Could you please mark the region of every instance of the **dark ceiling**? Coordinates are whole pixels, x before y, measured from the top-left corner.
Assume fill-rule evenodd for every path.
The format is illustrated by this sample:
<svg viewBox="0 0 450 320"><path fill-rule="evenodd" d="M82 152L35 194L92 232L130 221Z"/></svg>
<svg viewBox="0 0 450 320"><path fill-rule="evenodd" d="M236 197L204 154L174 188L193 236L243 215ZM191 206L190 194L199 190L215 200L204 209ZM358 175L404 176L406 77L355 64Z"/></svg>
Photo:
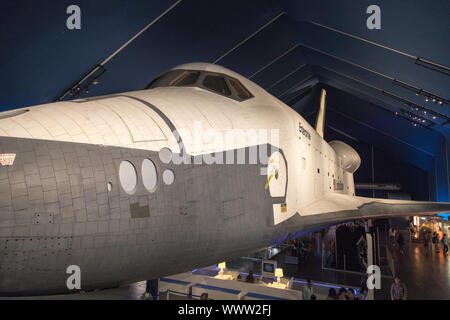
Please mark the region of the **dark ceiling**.
<svg viewBox="0 0 450 320"><path fill-rule="evenodd" d="M430 199L449 201L448 149L450 145L450 109L448 101L450 95L449 60L450 2L443 0L424 1L414 0L381 0L376 3L381 8L381 30L368 30L366 9L373 1L342 1L264 0L254 1L168 0L38 1L1 1L0 109L4 110L55 101L70 87L147 25L157 19L149 28L104 65L106 71L99 79L99 83L81 96L92 96L143 89L158 74L178 64L197 61L218 63L248 77L310 119L316 111L317 91L310 88L323 87L327 88L327 124L337 133L353 137L396 159L420 169L428 176ZM66 26L67 6L77 4L81 10L81 30L69 30Z"/></svg>

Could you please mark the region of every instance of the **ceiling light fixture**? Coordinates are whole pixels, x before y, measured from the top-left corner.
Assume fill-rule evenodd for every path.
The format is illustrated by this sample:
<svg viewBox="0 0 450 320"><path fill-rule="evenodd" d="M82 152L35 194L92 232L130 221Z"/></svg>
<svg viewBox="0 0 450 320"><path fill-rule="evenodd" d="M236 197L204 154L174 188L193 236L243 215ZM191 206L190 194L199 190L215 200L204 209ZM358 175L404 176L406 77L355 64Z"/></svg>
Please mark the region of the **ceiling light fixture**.
<svg viewBox="0 0 450 320"><path fill-rule="evenodd" d="M417 87L397 79L392 80L394 84L406 89L410 90L414 92L416 96L421 95L425 96L425 102L429 102L429 99L433 99L433 102L437 101L441 101L446 104L449 104L449 100L445 98L433 93L423 89Z"/></svg>
<svg viewBox="0 0 450 320"><path fill-rule="evenodd" d="M427 108L416 104L404 98L389 92L382 90L380 92L390 97L407 105L412 109L409 110L416 111L426 112L426 116L430 116L434 119L440 118L440 119L444 120L444 123L439 124L441 125L445 125L450 122L450 118L443 114L433 110L434 109ZM409 114L416 115L415 113L407 112L405 109L404 111ZM434 123L429 120L433 125ZM404 110L402 109L400 108L400 110Z"/></svg>
<svg viewBox="0 0 450 320"><path fill-rule="evenodd" d="M442 73L448 76L450 75L450 68L447 67L428 60L418 57L417 58L414 63L417 65L421 66L428 69Z"/></svg>
<svg viewBox="0 0 450 320"><path fill-rule="evenodd" d="M98 78L106 72L105 66L101 65L97 65L90 71L79 81L72 85L70 89L66 90L63 95L60 96L56 101L61 101L68 95L74 98L79 98L82 93L89 93L89 87L92 83L92 85L96 85L99 83Z"/></svg>

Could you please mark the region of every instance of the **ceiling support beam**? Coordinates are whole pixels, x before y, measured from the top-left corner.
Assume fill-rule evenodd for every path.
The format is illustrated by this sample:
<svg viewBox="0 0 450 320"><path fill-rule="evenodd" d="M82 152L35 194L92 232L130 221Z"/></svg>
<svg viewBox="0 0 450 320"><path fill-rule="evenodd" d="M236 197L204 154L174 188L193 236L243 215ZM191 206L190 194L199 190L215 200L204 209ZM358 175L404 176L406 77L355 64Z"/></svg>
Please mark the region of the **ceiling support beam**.
<svg viewBox="0 0 450 320"><path fill-rule="evenodd" d="M279 60L286 55L299 46L299 44L296 44L290 48L279 56L261 68L259 69L254 73L250 76L247 78L250 79L256 75L257 74L264 70L271 65Z"/></svg>
<svg viewBox="0 0 450 320"><path fill-rule="evenodd" d="M450 75L450 68L432 61L418 57L400 50L389 47L385 45L380 44L346 32L327 26L318 23L313 21L308 21L312 24L340 34L355 39L359 40L364 42L402 55L415 60L414 63L425 68L442 73L446 75Z"/></svg>
<svg viewBox="0 0 450 320"><path fill-rule="evenodd" d="M394 81L401 82L404 84L418 89L418 91L425 92L426 92L431 95L437 97L439 97L443 102L448 101L448 99L444 97L440 97L440 96L429 91L423 90L425 89L418 88L408 83L399 80L387 75L371 69L352 62L329 53L323 51L301 43L299 45L306 48L338 60L356 67L367 71L379 76L390 80L394 82L395 83Z"/></svg>
<svg viewBox="0 0 450 320"><path fill-rule="evenodd" d="M183 0L178 0L168 8L157 17L154 19L142 29L104 60L85 75L82 79L77 82L69 89L64 92L56 101L60 101L66 97L69 93L77 92L81 93L81 85L84 81L88 79L99 70L103 70L102 75L104 71L104 65L108 62L121 51L148 29L157 22L174 8ZM86 85L82 87L87 89L91 83L90 82ZM98 80L96 78L92 80Z"/></svg>
<svg viewBox="0 0 450 320"><path fill-rule="evenodd" d="M380 134L388 137L398 142L406 145L416 150L426 154L430 156L434 157L435 155L425 150L411 144L405 141L385 132L374 127L361 121L347 115L334 109L329 106L328 110L335 113L340 115L350 120L368 128Z"/></svg>
<svg viewBox="0 0 450 320"><path fill-rule="evenodd" d="M280 98L283 97L283 96L294 88L300 86L306 82L316 77L317 76L313 74L298 82L294 85L277 96L278 99L282 99Z"/></svg>
<svg viewBox="0 0 450 320"><path fill-rule="evenodd" d="M340 76L356 82L368 87L376 90L383 94L384 94L413 108L413 111L424 111L424 112L434 116L434 117L438 117L446 121L440 124L442 126L448 123L449 119L446 115L442 114L431 109L420 106L413 102L406 99L395 94L380 88L374 86L358 79L323 66L319 67L336 74ZM432 124L437 124L433 120L425 119ZM403 108L391 106L398 109L403 110ZM415 115L418 117L424 117L421 115ZM419 125L423 126L420 122Z"/></svg>
<svg viewBox="0 0 450 320"><path fill-rule="evenodd" d="M303 64L301 65L278 80L276 81L268 87L263 89L265 89L267 91L269 90L281 82L286 79L290 76L306 66L308 64Z"/></svg>
<svg viewBox="0 0 450 320"><path fill-rule="evenodd" d="M242 45L254 36L278 19L286 13L284 12L282 12L280 13L265 24L257 30L240 42L235 46L229 50L213 62L213 64L216 64L217 63L236 49Z"/></svg>

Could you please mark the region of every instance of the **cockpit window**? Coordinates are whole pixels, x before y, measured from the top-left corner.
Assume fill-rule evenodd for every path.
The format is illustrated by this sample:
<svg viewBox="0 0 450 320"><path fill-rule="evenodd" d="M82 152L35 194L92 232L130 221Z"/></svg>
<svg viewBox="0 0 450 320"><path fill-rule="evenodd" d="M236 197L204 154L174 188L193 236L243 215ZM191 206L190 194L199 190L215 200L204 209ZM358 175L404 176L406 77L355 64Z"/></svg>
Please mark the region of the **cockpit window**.
<svg viewBox="0 0 450 320"><path fill-rule="evenodd" d="M229 77L228 79L231 85L234 89L235 90L238 97L244 100L251 98L252 96L248 90L242 85L240 81L234 78Z"/></svg>
<svg viewBox="0 0 450 320"><path fill-rule="evenodd" d="M183 70L175 70L167 72L153 80L146 88L146 89L150 89L158 87L164 87L169 86L171 82L178 78L183 72Z"/></svg>
<svg viewBox="0 0 450 320"><path fill-rule="evenodd" d="M203 82L203 86L218 93L223 95L230 96L231 92L223 76L213 74L209 74L207 75L206 75L204 80Z"/></svg>
<svg viewBox="0 0 450 320"><path fill-rule="evenodd" d="M190 86L205 89L238 101L240 102L252 98L253 96L239 80L225 74L205 71L191 70L171 70L154 79L145 89L151 89L159 87L163 87L176 86L180 87L185 86Z"/></svg>
<svg viewBox="0 0 450 320"><path fill-rule="evenodd" d="M147 89L150 89L158 87L177 86L185 86L194 85L198 79L200 72L198 71L173 70L166 73L157 78L150 83L147 87Z"/></svg>
<svg viewBox="0 0 450 320"><path fill-rule="evenodd" d="M200 74L200 72L196 71L186 71L179 75L178 77L171 81L170 86L186 86L195 84Z"/></svg>

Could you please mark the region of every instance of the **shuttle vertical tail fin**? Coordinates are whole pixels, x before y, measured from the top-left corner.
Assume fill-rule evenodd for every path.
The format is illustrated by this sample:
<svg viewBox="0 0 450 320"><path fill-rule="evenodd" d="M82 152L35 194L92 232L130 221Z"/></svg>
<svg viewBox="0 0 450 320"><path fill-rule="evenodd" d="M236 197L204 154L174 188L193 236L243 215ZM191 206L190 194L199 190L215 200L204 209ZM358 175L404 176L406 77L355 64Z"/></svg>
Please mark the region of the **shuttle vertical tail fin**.
<svg viewBox="0 0 450 320"><path fill-rule="evenodd" d="M325 111L326 95L326 91L327 90L323 89L321 90L320 105L319 110L317 115L315 128L316 130L323 139L324 135L325 117Z"/></svg>

